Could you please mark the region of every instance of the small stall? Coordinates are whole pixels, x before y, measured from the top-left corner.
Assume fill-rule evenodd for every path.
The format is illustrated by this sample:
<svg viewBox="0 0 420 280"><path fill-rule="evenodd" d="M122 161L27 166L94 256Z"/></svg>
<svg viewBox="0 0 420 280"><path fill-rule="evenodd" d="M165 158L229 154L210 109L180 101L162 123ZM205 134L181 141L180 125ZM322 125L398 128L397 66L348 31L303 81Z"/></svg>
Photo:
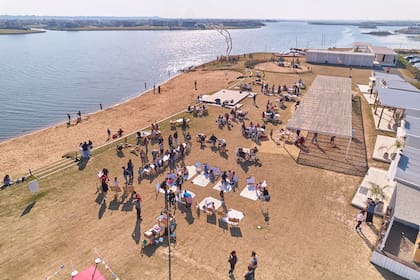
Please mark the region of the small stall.
<svg viewBox="0 0 420 280"><path fill-rule="evenodd" d="M174 215L172 215L169 211L165 210L159 215L158 215L156 219L157 223L152 227L144 232L144 235L143 246L152 245L156 245L162 242L163 242L163 237L168 234L168 229L171 236L175 231L176 229L176 224ZM169 221L169 230L168 227L168 219Z"/></svg>

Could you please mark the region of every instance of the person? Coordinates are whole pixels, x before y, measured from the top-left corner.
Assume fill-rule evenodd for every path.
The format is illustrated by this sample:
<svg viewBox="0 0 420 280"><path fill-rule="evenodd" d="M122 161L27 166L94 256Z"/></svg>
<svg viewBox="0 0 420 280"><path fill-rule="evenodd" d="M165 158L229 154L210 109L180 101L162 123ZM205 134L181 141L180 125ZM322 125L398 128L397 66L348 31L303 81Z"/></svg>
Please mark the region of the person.
<svg viewBox="0 0 420 280"><path fill-rule="evenodd" d="M100 106L100 110L104 109L103 108L101 103L99 104Z"/></svg>
<svg viewBox="0 0 420 280"><path fill-rule="evenodd" d="M253 270L249 267L248 266L248 270L244 275L244 279L247 280L254 280L253 274Z"/></svg>
<svg viewBox="0 0 420 280"><path fill-rule="evenodd" d="M133 192L133 202L135 205L137 215L137 219L140 220L142 218L141 215L141 202L142 200L139 194L134 191Z"/></svg>
<svg viewBox="0 0 420 280"><path fill-rule="evenodd" d="M267 201L267 203L270 199L270 196L268 191L266 187L263 187L262 194L261 198L262 198L263 201Z"/></svg>
<svg viewBox="0 0 420 280"><path fill-rule="evenodd" d="M222 202L223 204L224 202L224 192L222 188L219 193L220 197L220 199Z"/></svg>
<svg viewBox="0 0 420 280"><path fill-rule="evenodd" d="M192 203L192 195L186 190L185 189L183 196L185 200L186 208L190 208Z"/></svg>
<svg viewBox="0 0 420 280"><path fill-rule="evenodd" d="M111 132L109 128L107 128L107 136L108 136L107 140L108 142L111 138Z"/></svg>
<svg viewBox="0 0 420 280"><path fill-rule="evenodd" d="M159 84L158 89L158 94L162 93L161 92L161 88Z"/></svg>
<svg viewBox="0 0 420 280"><path fill-rule="evenodd" d="M361 210L357 215L356 217L357 225L356 224L355 230L361 232L362 228L361 229L361 225L364 219L364 215L365 211L363 210Z"/></svg>
<svg viewBox="0 0 420 280"><path fill-rule="evenodd" d="M237 262L237 258L236 251L234 250L230 253L228 261L230 265L229 276L232 276L235 268L235 266Z"/></svg>
<svg viewBox="0 0 420 280"><path fill-rule="evenodd" d="M4 177L3 182L3 186L10 186L12 183L12 181L9 175L7 173Z"/></svg>
<svg viewBox="0 0 420 280"><path fill-rule="evenodd" d="M253 98L253 102L255 106L257 106L256 103L256 93L254 93Z"/></svg>
<svg viewBox="0 0 420 280"><path fill-rule="evenodd" d="M235 171L233 171L232 178L231 182L230 180L230 184L231 186L233 191L235 192L237 190L235 190L237 186L238 180L238 178L236 174L235 175Z"/></svg>
<svg viewBox="0 0 420 280"><path fill-rule="evenodd" d="M153 85L153 93L155 94L156 87L157 86Z"/></svg>
<svg viewBox="0 0 420 280"><path fill-rule="evenodd" d="M175 147L179 146L178 145L178 134L177 129L173 134L173 138Z"/></svg>
<svg viewBox="0 0 420 280"><path fill-rule="evenodd" d="M314 135L312 139L312 144L317 144L318 137L318 133L314 133Z"/></svg>
<svg viewBox="0 0 420 280"><path fill-rule="evenodd" d="M123 133L123 131L121 127L118 131L118 137L122 137Z"/></svg>
<svg viewBox="0 0 420 280"><path fill-rule="evenodd" d="M373 224L373 214L374 216L376 206L382 202L376 202L374 201L370 198L368 198L367 207L366 219L366 223L370 223Z"/></svg>
<svg viewBox="0 0 420 280"><path fill-rule="evenodd" d="M123 172L123 176L125 180L125 185L129 185L129 178L130 174L129 171L124 167L126 166L122 166Z"/></svg>
<svg viewBox="0 0 420 280"><path fill-rule="evenodd" d="M176 205L175 201L176 203L175 196L176 198L175 194L172 189L170 189L168 195L168 200L170 207L174 207L174 209L176 209Z"/></svg>
<svg viewBox="0 0 420 280"><path fill-rule="evenodd" d="M334 146L335 144L335 136L331 136L330 141L330 145Z"/></svg>
<svg viewBox="0 0 420 280"><path fill-rule="evenodd" d="M209 138L213 146L214 148L217 141L218 138L213 134L212 134L210 138Z"/></svg>
<svg viewBox="0 0 420 280"><path fill-rule="evenodd" d="M251 255L251 259L249 264L248 266L248 270L250 270L251 268L252 274L252 278L250 279L255 279L255 271L258 265L258 261L256 256L256 252L254 251L252 251Z"/></svg>
<svg viewBox="0 0 420 280"><path fill-rule="evenodd" d="M133 179L134 171L133 171L134 169L133 164L131 160L130 158L127 164L127 170L129 173L129 184L132 185L133 183Z"/></svg>
<svg viewBox="0 0 420 280"><path fill-rule="evenodd" d="M197 90L197 80L195 80L194 83L195 90Z"/></svg>

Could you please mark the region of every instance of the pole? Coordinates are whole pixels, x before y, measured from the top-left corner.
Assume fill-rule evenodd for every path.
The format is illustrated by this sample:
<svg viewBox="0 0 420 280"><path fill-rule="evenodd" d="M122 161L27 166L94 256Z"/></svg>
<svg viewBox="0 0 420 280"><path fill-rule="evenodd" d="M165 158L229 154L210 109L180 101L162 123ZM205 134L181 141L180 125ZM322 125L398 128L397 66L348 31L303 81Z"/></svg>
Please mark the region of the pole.
<svg viewBox="0 0 420 280"><path fill-rule="evenodd" d="M170 238L170 218L168 212L167 215L167 227L168 249L168 279L171 280L171 257Z"/></svg>
<svg viewBox="0 0 420 280"><path fill-rule="evenodd" d="M353 138L350 138L348 144L346 154L345 159L347 159L350 147L352 139Z"/></svg>
<svg viewBox="0 0 420 280"><path fill-rule="evenodd" d="M384 109L384 108L383 106L381 112L377 127L378 129L380 127L380 123L383 115Z"/></svg>

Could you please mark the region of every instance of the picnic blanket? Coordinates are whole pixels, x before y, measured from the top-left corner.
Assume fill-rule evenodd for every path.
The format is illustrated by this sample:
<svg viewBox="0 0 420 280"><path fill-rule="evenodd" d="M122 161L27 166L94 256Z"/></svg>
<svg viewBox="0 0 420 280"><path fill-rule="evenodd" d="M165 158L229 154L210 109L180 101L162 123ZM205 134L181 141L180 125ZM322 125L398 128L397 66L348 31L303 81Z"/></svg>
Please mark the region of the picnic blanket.
<svg viewBox="0 0 420 280"><path fill-rule="evenodd" d="M189 180L191 179L197 175L196 168L195 166L188 166L186 167L188 171L188 178L185 180Z"/></svg>
<svg viewBox="0 0 420 280"><path fill-rule="evenodd" d="M259 196L259 192L256 191L256 187L253 185L246 185L246 187L241 191L240 196L250 199L255 201L258 200Z"/></svg>
<svg viewBox="0 0 420 280"><path fill-rule="evenodd" d="M220 179L213 188L214 189L220 192L222 189L225 192L230 192L232 190L232 186L230 184L228 180L227 182L222 184L222 182Z"/></svg>
<svg viewBox="0 0 420 280"><path fill-rule="evenodd" d="M204 208L210 208L213 202L214 202L215 207L216 211L220 206L221 208L222 203L221 201L215 198L211 197L207 197L205 198L196 206L200 209L205 209L202 207L207 206Z"/></svg>
<svg viewBox="0 0 420 280"><path fill-rule="evenodd" d="M233 223L228 220L230 219L238 219L236 220L241 221L244 217L244 213L240 211L233 209L231 209L227 212L226 217L222 218L222 221L227 223L229 224Z"/></svg>
<svg viewBox="0 0 420 280"><path fill-rule="evenodd" d="M203 187L207 186L210 182L210 179L209 179L207 174L201 173L201 174L195 177L192 181L193 184L198 186Z"/></svg>

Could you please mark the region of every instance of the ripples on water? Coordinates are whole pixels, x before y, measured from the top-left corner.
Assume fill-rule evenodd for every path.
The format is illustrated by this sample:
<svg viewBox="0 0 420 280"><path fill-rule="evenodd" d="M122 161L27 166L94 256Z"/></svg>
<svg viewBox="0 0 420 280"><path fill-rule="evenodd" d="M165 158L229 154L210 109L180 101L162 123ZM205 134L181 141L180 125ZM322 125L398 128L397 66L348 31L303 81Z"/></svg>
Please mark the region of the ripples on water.
<svg viewBox="0 0 420 280"><path fill-rule="evenodd" d="M86 113L98 110L100 102L106 107L119 103L144 91L144 82L149 89L155 84L161 83L177 73L180 69L212 60L225 52L224 38L215 31L130 31L48 32L40 34L18 35L4 35L0 37L0 102L2 109L0 120L0 141L59 122L65 121L67 113L74 115L79 110ZM365 41L397 48L401 45L405 48L419 48L419 42L407 39L404 35L377 37L361 34L359 28L351 26L332 26L310 25L300 22L282 22L271 24L261 29L231 30L234 54L257 51L283 51L293 47L310 48L331 47L349 47L355 41Z"/></svg>

